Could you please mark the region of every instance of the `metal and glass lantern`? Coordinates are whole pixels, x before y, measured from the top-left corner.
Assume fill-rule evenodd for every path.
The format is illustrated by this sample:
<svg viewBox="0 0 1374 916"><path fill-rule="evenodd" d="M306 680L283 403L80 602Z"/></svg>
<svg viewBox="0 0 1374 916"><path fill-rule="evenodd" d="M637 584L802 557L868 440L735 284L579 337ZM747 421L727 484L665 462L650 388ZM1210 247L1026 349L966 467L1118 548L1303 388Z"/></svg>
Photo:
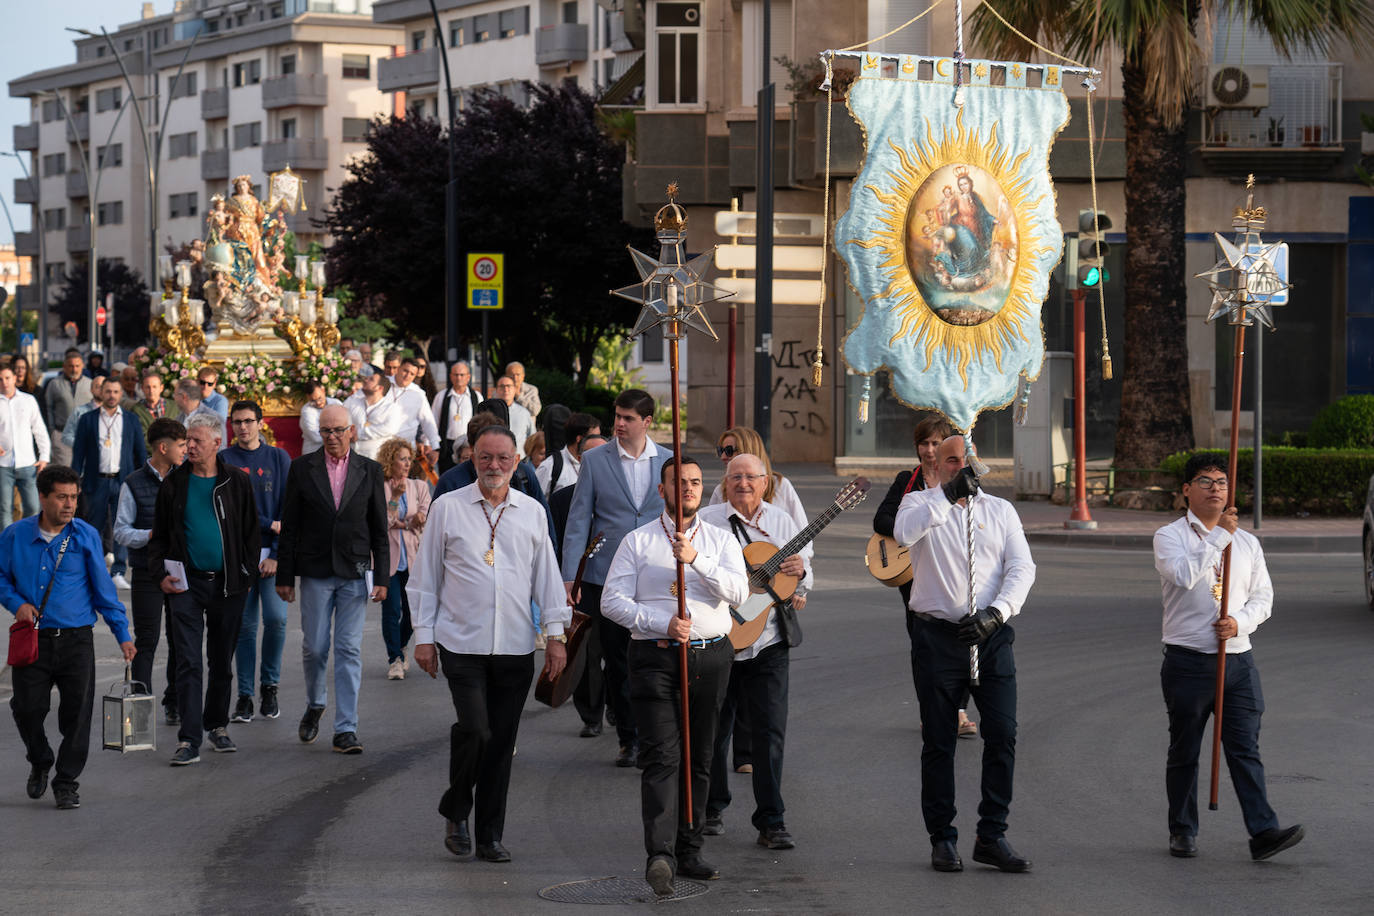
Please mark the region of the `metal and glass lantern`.
<svg viewBox="0 0 1374 916"><path fill-rule="evenodd" d="M103 717L103 748L122 752L156 749L156 698L149 693L137 694L134 689L136 682L131 681L130 668L127 664L124 682L112 684L109 691L102 699Z"/></svg>

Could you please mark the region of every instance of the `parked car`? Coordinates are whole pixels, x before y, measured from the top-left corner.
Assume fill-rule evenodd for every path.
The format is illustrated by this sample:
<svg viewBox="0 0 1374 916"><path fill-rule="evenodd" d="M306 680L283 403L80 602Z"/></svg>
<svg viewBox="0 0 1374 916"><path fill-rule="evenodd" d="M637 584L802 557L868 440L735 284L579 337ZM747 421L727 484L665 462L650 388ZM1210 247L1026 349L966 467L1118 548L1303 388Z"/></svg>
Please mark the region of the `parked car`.
<svg viewBox="0 0 1374 916"><path fill-rule="evenodd" d="M1364 509L1362 530L1364 590L1367 604L1372 612L1374 609L1374 477L1371 477L1367 493L1366 504Z"/></svg>

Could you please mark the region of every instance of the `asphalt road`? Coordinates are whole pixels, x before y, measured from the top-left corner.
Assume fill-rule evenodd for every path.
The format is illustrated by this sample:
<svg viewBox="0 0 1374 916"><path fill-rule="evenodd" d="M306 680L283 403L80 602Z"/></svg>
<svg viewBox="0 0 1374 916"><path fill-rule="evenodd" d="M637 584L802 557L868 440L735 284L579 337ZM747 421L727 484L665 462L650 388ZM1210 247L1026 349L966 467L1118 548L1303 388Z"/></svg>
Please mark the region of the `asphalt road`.
<svg viewBox="0 0 1374 916"><path fill-rule="evenodd" d="M1159 587L1148 552L1037 548L1038 582L1017 627L1020 740L1009 840L1035 863L1029 875L1006 875L971 863L980 743L961 741L958 759L962 874L933 873L919 810L919 737L906 638L896 593L870 584L860 558L873 502L840 517L818 544L818 592L804 613L805 643L793 652L785 798L797 849L775 854L754 845L748 777L735 775L725 836L708 839L707 854L724 872L704 896L663 905L687 913L905 913L914 909L1056 914L1369 912L1374 880L1365 862L1374 815L1374 721L1368 708L1374 617L1363 607L1357 556L1272 555L1278 609L1254 639L1268 705L1262 742L1271 800L1284 823L1302 821L1309 835L1301 845L1265 863L1250 862L1242 819L1224 771L1219 812L1203 811L1199 859L1169 858L1163 780L1167 726L1159 689ZM579 739L576 712L528 704L515 760L505 840L515 859L509 866L458 860L445 851L436 804L446 782L447 734L454 715L445 687L413 670L404 682L388 682L376 610L366 630L359 758L331 754L327 739L304 747L294 735L304 705L294 608L282 683L283 717L232 727L238 754L204 754L198 766L170 769L175 729L160 727L158 751L125 755L93 750L81 785L82 809L65 813L24 796L24 752L11 725L0 726L0 826L6 847L2 912L217 913L551 913L572 906L539 899L540 888L578 879L643 873L637 771L613 768L614 738ZM121 675L111 636L100 630L100 689ZM801 493L813 513L830 494L818 484ZM643 910L642 904L588 912Z"/></svg>

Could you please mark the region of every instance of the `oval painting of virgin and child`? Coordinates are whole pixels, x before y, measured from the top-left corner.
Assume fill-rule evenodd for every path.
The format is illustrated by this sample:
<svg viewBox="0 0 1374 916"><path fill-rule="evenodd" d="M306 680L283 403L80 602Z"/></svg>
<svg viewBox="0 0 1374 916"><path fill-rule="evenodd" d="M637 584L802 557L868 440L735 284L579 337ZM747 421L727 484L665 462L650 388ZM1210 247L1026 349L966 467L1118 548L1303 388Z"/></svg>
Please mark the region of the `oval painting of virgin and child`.
<svg viewBox="0 0 1374 916"><path fill-rule="evenodd" d="M907 262L912 278L928 306L946 323L961 326L976 326L994 317L1006 302L1016 269L1017 237L1015 216L999 183L986 171L976 166L950 163L933 170L910 201L906 225Z"/></svg>

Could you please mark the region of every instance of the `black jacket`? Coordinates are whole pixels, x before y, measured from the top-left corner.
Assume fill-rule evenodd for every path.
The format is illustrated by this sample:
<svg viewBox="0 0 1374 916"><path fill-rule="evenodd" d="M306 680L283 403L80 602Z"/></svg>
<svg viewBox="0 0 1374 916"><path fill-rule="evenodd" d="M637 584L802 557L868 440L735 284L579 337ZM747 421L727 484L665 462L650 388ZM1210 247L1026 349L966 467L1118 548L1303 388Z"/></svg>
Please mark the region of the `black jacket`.
<svg viewBox="0 0 1374 916"><path fill-rule="evenodd" d="M222 541L224 565L223 594L227 596L247 591L259 579L260 536L256 505L251 485L244 472L227 464L217 455L216 460L216 481L211 495ZM167 573L163 562L169 558L189 565L184 523L192 464L188 460L169 473L158 490L152 531L148 545L147 568L153 580L160 583Z"/></svg>
<svg viewBox="0 0 1374 916"><path fill-rule="evenodd" d="M336 510L325 464L326 452L321 449L293 460L287 476L278 546L277 585L294 585L295 577L360 579L368 569L383 571L374 578L374 585L385 585L390 565L384 471L378 463L354 452L350 457L340 505Z"/></svg>
<svg viewBox="0 0 1374 916"><path fill-rule="evenodd" d="M876 511L873 526L875 532L886 537L894 537L895 519L902 500L908 491L908 486L914 473L917 479L910 488L912 492L924 489L924 476L920 474L919 464L914 470L899 472L880 505ZM899 586L904 609L910 603L911 582Z"/></svg>

